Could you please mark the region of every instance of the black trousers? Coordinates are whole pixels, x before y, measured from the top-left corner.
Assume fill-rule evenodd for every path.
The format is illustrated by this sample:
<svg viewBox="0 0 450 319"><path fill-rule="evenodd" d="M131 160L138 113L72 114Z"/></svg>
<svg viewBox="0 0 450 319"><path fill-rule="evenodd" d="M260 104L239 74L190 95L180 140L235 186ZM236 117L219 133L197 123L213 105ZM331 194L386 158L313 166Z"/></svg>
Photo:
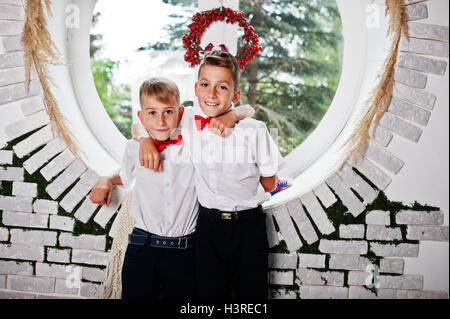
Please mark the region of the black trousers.
<svg viewBox="0 0 450 319"><path fill-rule="evenodd" d="M129 243L127 248L122 269L122 299L193 299L195 292L195 257L194 250L195 244L191 248L182 249L158 248L133 244ZM147 233L135 227L132 233L141 235Z"/></svg>
<svg viewBox="0 0 450 319"><path fill-rule="evenodd" d="M265 218L266 216L261 207L245 213L247 218L227 219L220 218L217 210L210 210L200 206L196 235L196 242L195 249L197 259L196 263L198 291L198 297L202 299L226 299L230 298L243 299L268 299L268 243Z"/></svg>

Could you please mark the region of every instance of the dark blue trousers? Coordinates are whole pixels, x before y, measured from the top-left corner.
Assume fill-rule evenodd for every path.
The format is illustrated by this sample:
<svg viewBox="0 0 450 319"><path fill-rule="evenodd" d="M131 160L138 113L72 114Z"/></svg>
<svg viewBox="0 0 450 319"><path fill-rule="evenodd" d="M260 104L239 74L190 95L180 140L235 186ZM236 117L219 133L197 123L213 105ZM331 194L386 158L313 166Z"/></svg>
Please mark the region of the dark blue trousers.
<svg viewBox="0 0 450 319"><path fill-rule="evenodd" d="M125 255L122 270L122 299L190 299L194 298L195 288L195 263L193 247L184 249L162 248L151 247L146 245L140 245L129 243ZM152 234L134 227L132 234L142 236L148 234L149 236Z"/></svg>

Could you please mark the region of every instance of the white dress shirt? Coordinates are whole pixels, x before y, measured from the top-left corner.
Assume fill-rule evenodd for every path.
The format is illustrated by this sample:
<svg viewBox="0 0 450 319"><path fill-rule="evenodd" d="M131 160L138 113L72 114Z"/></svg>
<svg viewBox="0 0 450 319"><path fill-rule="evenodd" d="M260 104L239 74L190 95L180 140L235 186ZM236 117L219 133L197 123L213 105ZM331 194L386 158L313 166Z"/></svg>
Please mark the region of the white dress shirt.
<svg viewBox="0 0 450 319"><path fill-rule="evenodd" d="M198 213L198 207L197 194L194 181L194 169L187 150L184 146L184 136L181 145L168 145L160 154L163 167L163 171L157 172L141 166L139 160L139 143L133 140L127 141L120 172L122 183L128 186L134 182L130 211L130 215L136 220L137 227L160 236L171 237L178 237L188 235L195 231L196 221Z"/></svg>
<svg viewBox="0 0 450 319"><path fill-rule="evenodd" d="M191 108L186 108L180 126L185 144L189 150L195 169L195 182L197 190L199 203L204 207L218 209L224 211L239 211L254 208L261 204L265 201L265 192L259 180L261 176L266 177L275 176L282 166L283 159L276 145L263 122L248 118L239 121L227 137L220 137L209 131L207 126L201 131L197 130L195 122L195 114L207 118L198 105Z"/></svg>

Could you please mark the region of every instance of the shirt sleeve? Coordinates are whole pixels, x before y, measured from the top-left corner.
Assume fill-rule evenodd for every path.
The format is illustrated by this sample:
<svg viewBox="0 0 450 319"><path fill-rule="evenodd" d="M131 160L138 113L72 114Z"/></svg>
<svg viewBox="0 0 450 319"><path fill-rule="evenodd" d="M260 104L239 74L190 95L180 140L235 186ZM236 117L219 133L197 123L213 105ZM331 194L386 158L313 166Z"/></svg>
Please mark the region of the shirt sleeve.
<svg viewBox="0 0 450 319"><path fill-rule="evenodd" d="M279 151L278 147L269 133L265 124L266 123L262 123L257 129L256 148L256 163L259 168L261 177L270 177L275 175L284 167L285 163L283 157Z"/></svg>
<svg viewBox="0 0 450 319"><path fill-rule="evenodd" d="M136 167L136 159L132 151L132 145L130 141L125 144L127 145L126 146L125 151L122 159L120 171L119 175L123 184L123 185L128 186L133 183L134 179L134 175Z"/></svg>

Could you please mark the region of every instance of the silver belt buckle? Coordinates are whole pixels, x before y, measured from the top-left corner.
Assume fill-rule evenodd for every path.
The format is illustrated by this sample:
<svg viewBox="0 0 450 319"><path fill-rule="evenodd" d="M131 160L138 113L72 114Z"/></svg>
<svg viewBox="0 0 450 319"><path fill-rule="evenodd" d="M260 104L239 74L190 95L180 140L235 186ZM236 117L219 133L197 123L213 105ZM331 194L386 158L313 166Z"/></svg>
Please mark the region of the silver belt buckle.
<svg viewBox="0 0 450 319"><path fill-rule="evenodd" d="M221 215L221 219L226 220L231 220L232 218L232 214L230 213L222 213Z"/></svg>

